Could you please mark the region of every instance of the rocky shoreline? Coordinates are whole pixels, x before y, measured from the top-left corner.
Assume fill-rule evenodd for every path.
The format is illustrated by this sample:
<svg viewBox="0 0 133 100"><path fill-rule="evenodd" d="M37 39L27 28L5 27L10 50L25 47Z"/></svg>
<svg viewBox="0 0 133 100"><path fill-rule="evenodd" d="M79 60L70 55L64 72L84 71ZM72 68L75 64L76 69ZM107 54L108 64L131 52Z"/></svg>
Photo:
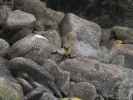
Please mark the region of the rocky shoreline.
<svg viewBox="0 0 133 100"><path fill-rule="evenodd" d="M108 28L103 28L103 25L99 25L97 21L84 19L78 14L74 14L75 12L66 13L66 12L57 11L58 9L54 10L48 7L48 0L0 0L0 100L133 100L133 58L133 29L130 21L128 20L133 20L133 16L129 18L132 10L132 4L126 11L127 16L125 15L121 16L121 18L125 17L124 23L120 23L110 24L112 26ZM121 6L120 8L125 7L131 2L127 1L124 6L124 1L119 2ZM94 7L99 3L92 2L90 0L89 7ZM105 20L99 20L104 24ZM109 4L110 0L107 0ZM91 6L91 4L95 4Z"/></svg>

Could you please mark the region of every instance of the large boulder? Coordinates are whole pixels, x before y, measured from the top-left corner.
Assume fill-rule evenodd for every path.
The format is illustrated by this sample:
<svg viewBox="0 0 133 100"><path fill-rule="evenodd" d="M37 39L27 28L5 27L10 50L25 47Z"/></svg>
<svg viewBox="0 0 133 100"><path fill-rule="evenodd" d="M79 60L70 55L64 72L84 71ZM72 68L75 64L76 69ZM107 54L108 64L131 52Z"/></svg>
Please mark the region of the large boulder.
<svg viewBox="0 0 133 100"><path fill-rule="evenodd" d="M70 91L70 73L59 68L59 66L53 61L49 59L46 61L45 61L44 65L43 65L49 73L50 73L54 76L55 80L55 82L57 86L63 94L68 95Z"/></svg>
<svg viewBox="0 0 133 100"><path fill-rule="evenodd" d="M58 24L62 19L64 15L63 13L57 12L50 9L46 8L45 3L39 0L23 0L17 1L19 0L13 0L15 1L14 5L15 3L15 8L17 9L21 9L21 10L34 14L37 19L37 30L42 30L52 28L56 29L58 26Z"/></svg>
<svg viewBox="0 0 133 100"><path fill-rule="evenodd" d="M61 94L55 83L55 77L45 69L45 67L39 65L30 59L28 59L21 57L16 57L18 58L11 59L9 62L9 67L8 65L9 71L10 69L12 73L17 76L21 73L26 73L34 80L41 84L45 87L45 86L51 90L54 94L60 97L61 97Z"/></svg>
<svg viewBox="0 0 133 100"><path fill-rule="evenodd" d="M132 78L133 74L132 70L118 66L114 65L111 65L100 63L98 61L90 59L80 58L76 58L78 59L69 59L65 61L60 64L60 68L64 69L65 70L70 72L71 81L72 80L76 82L88 82L94 84L97 90L98 94L102 95L105 99L109 99L126 100L130 100L129 97L131 96L131 92L133 87L132 81L133 82Z"/></svg>
<svg viewBox="0 0 133 100"><path fill-rule="evenodd" d="M43 36L47 38L50 42L51 43L56 46L56 47L61 48L61 38L59 32L58 32L55 30L49 30L47 31L35 31L35 34L38 34Z"/></svg>
<svg viewBox="0 0 133 100"><path fill-rule="evenodd" d="M29 35L20 40L13 44L8 53L9 54L11 58L17 57L21 57L19 56L29 58L33 60L39 64L43 64L46 59L52 58L54 60L60 59L57 57L54 58L52 52L56 49L54 45L51 44L47 38L41 35L37 35L37 34L35 35Z"/></svg>
<svg viewBox="0 0 133 100"><path fill-rule="evenodd" d="M61 33L63 44L62 44L64 48L71 48L73 52L77 54L77 55L86 56L90 56L95 57L97 54L97 50L95 49L98 49L100 40L101 38L101 30L100 26L95 23L88 21L79 17L75 15L70 13L71 14L67 14L62 21L61 26Z"/></svg>
<svg viewBox="0 0 133 100"><path fill-rule="evenodd" d="M36 18L34 17L35 16L29 13L24 12L19 10L14 10L16 11L11 12L8 17L6 23L7 27L12 28L16 28L14 29L18 28L27 27L34 26L34 24L36 20Z"/></svg>

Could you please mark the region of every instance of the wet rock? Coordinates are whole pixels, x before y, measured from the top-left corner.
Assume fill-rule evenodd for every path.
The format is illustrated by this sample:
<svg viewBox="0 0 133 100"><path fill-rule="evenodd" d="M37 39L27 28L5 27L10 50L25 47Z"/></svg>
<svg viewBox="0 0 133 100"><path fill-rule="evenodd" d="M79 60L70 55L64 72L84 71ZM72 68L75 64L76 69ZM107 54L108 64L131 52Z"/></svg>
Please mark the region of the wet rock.
<svg viewBox="0 0 133 100"><path fill-rule="evenodd" d="M55 30L50 30L48 31L36 31L35 34L38 34L43 36L47 38L50 42L51 43L59 48L61 48L61 38L59 33Z"/></svg>
<svg viewBox="0 0 133 100"><path fill-rule="evenodd" d="M17 1L19 0L15 0L15 8L20 9L27 12L32 13L37 19L37 28L38 26L37 30L43 30L51 28L54 29L52 28L56 29L58 26L57 24L59 23L57 22L63 18L62 14L59 13L52 10L46 8L45 3L39 0L26 0L28 1L23 0Z"/></svg>
<svg viewBox="0 0 133 100"><path fill-rule="evenodd" d="M55 82L57 86L64 95L68 95L70 91L69 88L70 90L70 73L66 71L64 71L61 69L59 67L55 62L49 59L50 60L45 61L44 65L43 65L49 73L50 73L54 76L55 80Z"/></svg>
<svg viewBox="0 0 133 100"><path fill-rule="evenodd" d="M34 24L36 20L36 18L34 17L35 16L29 13L27 13L23 11L19 10L14 10L16 11L11 12L8 17L6 23L7 27L11 28L15 28L16 30L16 28L29 27L34 26Z"/></svg>
<svg viewBox="0 0 133 100"><path fill-rule="evenodd" d="M3 39L0 39L0 56L5 56L8 51L10 46L8 42Z"/></svg>
<svg viewBox="0 0 133 100"><path fill-rule="evenodd" d="M16 74L21 73L28 73L30 76L31 77L36 81L39 83L44 85L45 86L46 86L52 90L53 90L53 91L57 96L61 96L60 92L54 82L55 80L53 76L47 71L46 72L45 68L37 64L33 61L32 60L21 57L17 57L19 58L15 58L9 61L9 65L8 67L12 72L12 73Z"/></svg>
<svg viewBox="0 0 133 100"><path fill-rule="evenodd" d="M85 82L79 82L81 83L76 83L71 85L70 90L70 96L73 97L78 97L84 100L95 100L97 94L96 91L95 86L92 85L92 84Z"/></svg>
<svg viewBox="0 0 133 100"><path fill-rule="evenodd" d="M132 70L118 66L114 65L106 64L99 63L99 62L95 60L82 58L77 58L79 59L69 59L61 63L60 67L65 70L70 72L71 80L75 81L76 82L88 82L94 84L97 90L98 94L102 95L104 98L109 99L109 98L112 99L125 100L129 100L128 98L129 93L133 87L132 84L132 78L131 78L133 74Z"/></svg>
<svg viewBox="0 0 133 100"><path fill-rule="evenodd" d="M13 44L10 50L9 51L9 56L10 54L11 58L16 57L20 57L20 56L32 59L33 60L39 64L43 64L46 59L51 58L52 58L53 55L51 53L56 49L50 42L49 44L49 40L45 37L44 37L41 35L29 35L27 36ZM57 59L59 58L54 58Z"/></svg>
<svg viewBox="0 0 133 100"><path fill-rule="evenodd" d="M71 48L73 52L77 54L77 55L86 56L90 56L95 57L97 54L97 50L96 50L99 46L99 44L101 36L101 30L100 26L95 23L88 21L77 16L73 14L67 14L62 21L61 26L61 34L63 43L63 47L66 48Z"/></svg>
<svg viewBox="0 0 133 100"><path fill-rule="evenodd" d="M54 96L52 95L54 94L48 93L44 93L40 99L41 100L59 100Z"/></svg>

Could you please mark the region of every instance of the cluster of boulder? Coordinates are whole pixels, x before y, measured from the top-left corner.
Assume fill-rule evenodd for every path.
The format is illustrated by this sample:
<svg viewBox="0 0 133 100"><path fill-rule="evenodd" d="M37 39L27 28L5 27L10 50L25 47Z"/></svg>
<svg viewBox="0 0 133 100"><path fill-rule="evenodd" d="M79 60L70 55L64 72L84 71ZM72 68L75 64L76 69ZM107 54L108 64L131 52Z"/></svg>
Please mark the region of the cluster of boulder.
<svg viewBox="0 0 133 100"><path fill-rule="evenodd" d="M56 11L48 8L45 0L0 0L0 100L133 100L133 69L132 65L133 51L133 29L128 27L120 26L115 26L108 29L101 28L99 25L91 21L81 18L76 15L72 13L65 13Z"/></svg>

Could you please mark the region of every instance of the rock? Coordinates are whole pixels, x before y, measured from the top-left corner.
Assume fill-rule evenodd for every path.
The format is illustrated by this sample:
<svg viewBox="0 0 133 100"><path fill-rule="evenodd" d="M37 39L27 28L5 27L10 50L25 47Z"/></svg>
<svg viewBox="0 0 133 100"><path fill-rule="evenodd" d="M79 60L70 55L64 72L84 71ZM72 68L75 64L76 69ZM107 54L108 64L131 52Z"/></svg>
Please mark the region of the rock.
<svg viewBox="0 0 133 100"><path fill-rule="evenodd" d="M10 14L11 10L8 6L4 5L0 7L0 25L4 25L5 24L9 14Z"/></svg>
<svg viewBox="0 0 133 100"><path fill-rule="evenodd" d="M76 83L71 85L70 90L70 96L73 97L78 97L84 100L95 100L97 94L96 91L95 86L94 86L91 84L87 82L79 82L81 83Z"/></svg>
<svg viewBox="0 0 133 100"><path fill-rule="evenodd" d="M98 51L98 61L103 62L101 63L112 64L123 66L125 65L125 58L123 54L117 54L115 50L111 49L111 50L103 46L102 45Z"/></svg>
<svg viewBox="0 0 133 100"><path fill-rule="evenodd" d="M63 98L60 100L83 100L77 97L73 97L71 98Z"/></svg>
<svg viewBox="0 0 133 100"><path fill-rule="evenodd" d="M3 39L0 39L0 56L5 56L8 51L10 47L9 43Z"/></svg>
<svg viewBox="0 0 133 100"><path fill-rule="evenodd" d="M21 39L31 34L34 34L32 33L33 29L34 28L30 28L27 27L23 28L17 31L16 34L13 35L11 39L9 39L10 43L12 44Z"/></svg>
<svg viewBox="0 0 133 100"><path fill-rule="evenodd" d="M46 30L50 28L55 29L57 29L58 25L57 25L60 19L61 21L62 19L64 15L64 14L59 13L54 11L47 8L46 7L45 3L39 0L25 0L27 1L23 0L19 0L21 1L15 0L15 8L20 9L27 12L32 13L37 19L37 30L43 30L47 29Z"/></svg>
<svg viewBox="0 0 133 100"><path fill-rule="evenodd" d="M119 26L114 26L112 29L112 33L115 35L117 40L121 40L128 43L128 42L131 43L129 42L133 43L132 38L133 40L133 32L132 34L133 30L132 28L131 28Z"/></svg>
<svg viewBox="0 0 133 100"><path fill-rule="evenodd" d="M104 98L109 99L125 100L129 100L129 96L128 96L133 87L132 81L133 81L131 77L133 76L133 74L132 70L118 66L114 65L106 64L99 63L98 61L90 59L80 58L76 58L78 59L70 59L66 60L60 64L60 68L64 69L65 70L70 72L70 76L72 81L77 82L88 82L94 85L95 86L98 93L99 94L103 96Z"/></svg>
<svg viewBox="0 0 133 100"><path fill-rule="evenodd" d="M46 86L52 90L56 95L60 97L61 96L60 92L54 82L55 80L54 78L49 72L45 70L45 68L37 64L33 61L32 60L21 57L17 57L19 58L15 58L9 61L9 65L8 68L15 74L17 74L21 72L22 74L22 72L24 73L28 73L30 76L31 77L36 81L39 83L44 85L45 86Z"/></svg>
<svg viewBox="0 0 133 100"><path fill-rule="evenodd" d="M8 17L6 23L7 27L11 28L15 28L16 30L16 28L29 27L34 26L34 24L36 20L36 17L35 19L34 15L31 14L20 10L16 10L12 12L11 12Z"/></svg>
<svg viewBox="0 0 133 100"><path fill-rule="evenodd" d="M50 42L51 43L56 46L58 47L56 48L61 48L61 38L59 34L56 30L50 30L48 31L36 31L35 34L38 34L43 36L47 38Z"/></svg>
<svg viewBox="0 0 133 100"><path fill-rule="evenodd" d="M73 49L72 51L76 53L78 55L86 56L90 56L95 57L97 54L97 50L96 50L99 46L101 35L101 30L100 26L94 23L81 18L73 14L67 14L62 21L61 26L61 34L63 43L63 47L67 48L71 48Z"/></svg>
<svg viewBox="0 0 133 100"><path fill-rule="evenodd" d="M23 89L24 94L25 94L33 90L33 86L26 80L20 77L18 77L16 78L19 84L22 84L20 85L24 88Z"/></svg>
<svg viewBox="0 0 133 100"><path fill-rule="evenodd" d="M49 44L49 40L45 37L44 37L41 35L29 35L27 36L13 44L8 53L11 57L11 58L18 57L22 56L23 57L29 58L38 63L39 64L43 64L46 59L52 58L52 56L55 56L51 54L56 48L50 43ZM60 58L53 58L54 61L55 60Z"/></svg>
<svg viewBox="0 0 133 100"><path fill-rule="evenodd" d="M16 83L10 81L2 77L0 79L0 99L3 100L24 100L22 90L20 86L21 85L19 85Z"/></svg>
<svg viewBox="0 0 133 100"><path fill-rule="evenodd" d="M40 98L44 91L44 89L40 87L38 88L37 88L32 91L25 96L25 100L36 100Z"/></svg>
<svg viewBox="0 0 133 100"><path fill-rule="evenodd" d="M66 71L64 71L61 69L59 67L55 62L49 59L50 60L45 61L44 65L43 65L49 73L51 73L55 78L55 82L57 86L64 95L68 95L70 90L69 91L70 87L70 73Z"/></svg>
<svg viewBox="0 0 133 100"><path fill-rule="evenodd" d="M8 64L2 61L0 63L0 96L1 100L7 100L5 99L9 100L13 99L11 100L24 100L23 93L23 91L21 87L12 76L8 69L7 68L6 64Z"/></svg>
<svg viewBox="0 0 133 100"><path fill-rule="evenodd" d="M41 100L59 100L54 96L52 95L54 94L48 93L44 93L40 99Z"/></svg>
<svg viewBox="0 0 133 100"><path fill-rule="evenodd" d="M132 65L133 63L132 62L133 52L132 54L133 46L132 44L120 44L119 46L115 46L114 44L113 49L114 54L113 58L119 55L123 55L124 68L125 67L133 69L131 68L133 68Z"/></svg>

